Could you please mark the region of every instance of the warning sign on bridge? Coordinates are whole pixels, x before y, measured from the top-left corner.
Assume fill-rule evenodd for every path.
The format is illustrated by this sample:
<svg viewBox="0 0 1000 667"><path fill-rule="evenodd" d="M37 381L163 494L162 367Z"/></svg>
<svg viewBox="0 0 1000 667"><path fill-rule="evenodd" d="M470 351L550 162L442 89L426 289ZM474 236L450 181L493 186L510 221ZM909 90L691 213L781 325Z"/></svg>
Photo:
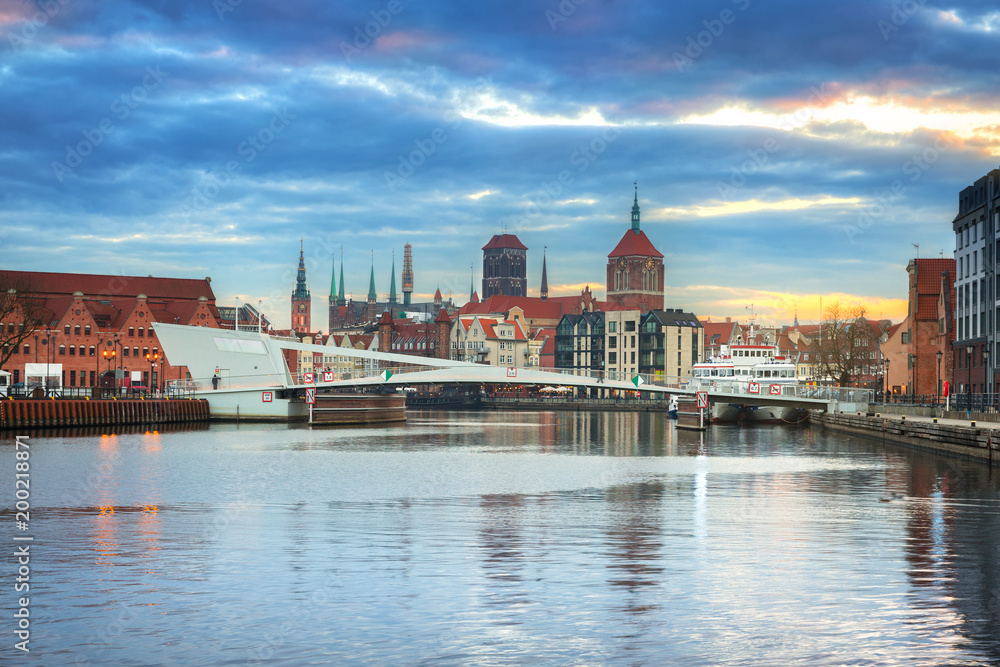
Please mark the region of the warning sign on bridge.
<svg viewBox="0 0 1000 667"><path fill-rule="evenodd" d="M777 384L770 384L769 391L770 395L775 396L781 396L781 385Z"/></svg>
<svg viewBox="0 0 1000 667"><path fill-rule="evenodd" d="M306 404L315 404L315 396L316 392L315 388L306 388Z"/></svg>
<svg viewBox="0 0 1000 667"><path fill-rule="evenodd" d="M696 392L696 397L697 407L700 409L708 409L708 397L707 392L703 391Z"/></svg>
<svg viewBox="0 0 1000 667"><path fill-rule="evenodd" d="M756 382L750 382L748 386L748 393L753 394L760 394L760 384Z"/></svg>

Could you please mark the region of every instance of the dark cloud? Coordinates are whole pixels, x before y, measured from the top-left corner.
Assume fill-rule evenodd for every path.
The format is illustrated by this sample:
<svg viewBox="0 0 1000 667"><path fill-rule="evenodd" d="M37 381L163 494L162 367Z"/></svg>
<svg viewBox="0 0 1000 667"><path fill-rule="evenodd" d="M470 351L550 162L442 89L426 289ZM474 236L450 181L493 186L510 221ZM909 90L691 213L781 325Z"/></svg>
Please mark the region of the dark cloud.
<svg viewBox="0 0 1000 667"><path fill-rule="evenodd" d="M540 272L542 246L548 246L551 283L602 285L603 263L628 224L633 180L639 180L645 227L669 260L669 285L705 283L899 296L910 242L947 250L956 192L995 165L988 135L956 137L915 180L906 166L944 137L939 130L874 131L855 119L826 124L806 114L795 130L675 124L682 118L733 106L784 113L825 107L855 95L904 101L916 108L990 112L996 105L995 35L979 27L997 11L987 2L968 2L945 9L924 4L902 16L888 0L824 4L744 0L711 3L539 2L471 3L158 1L110 3L74 0L30 31L34 5L10 1L0 54L0 155L0 222L5 229L3 264L37 270L158 272L171 275L212 275L221 295L284 295L300 237L306 240L315 295L329 279L330 253L343 245L350 292L365 293L373 252L378 284L387 289L392 250L413 242L419 292L432 292L439 283L461 294L489 236L507 228L529 245L529 279L534 285ZM845 229L897 179L907 186L861 235L849 236ZM798 209L751 207L745 212L704 214L714 206L747 201L807 201ZM612 125L560 126L587 113L600 115ZM847 260L860 262L869 272L842 271Z"/></svg>

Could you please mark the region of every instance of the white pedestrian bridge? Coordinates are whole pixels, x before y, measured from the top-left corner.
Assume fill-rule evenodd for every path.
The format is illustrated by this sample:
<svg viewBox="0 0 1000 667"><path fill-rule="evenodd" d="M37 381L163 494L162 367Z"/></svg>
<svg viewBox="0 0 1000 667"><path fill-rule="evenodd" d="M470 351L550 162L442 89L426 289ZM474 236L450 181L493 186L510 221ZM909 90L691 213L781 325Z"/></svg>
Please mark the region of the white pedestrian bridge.
<svg viewBox="0 0 1000 667"><path fill-rule="evenodd" d="M563 369L502 367L449 360L304 343L292 338L275 337L255 331L237 331L156 323L152 326L171 365L186 365L192 378L171 383L170 391L208 399L214 415L240 414L282 417L302 410L302 397L308 388L334 388L353 389L384 387L391 390L428 384L525 385L568 388L582 396L602 397L624 396L637 391L677 395L694 395L696 390L687 378L658 375L620 375L613 372L593 372ZM871 399L870 390L824 386L756 383L721 379L704 388L710 401L751 405L780 405L808 409L856 411L866 408ZM313 355L312 375L291 371L288 359Z"/></svg>

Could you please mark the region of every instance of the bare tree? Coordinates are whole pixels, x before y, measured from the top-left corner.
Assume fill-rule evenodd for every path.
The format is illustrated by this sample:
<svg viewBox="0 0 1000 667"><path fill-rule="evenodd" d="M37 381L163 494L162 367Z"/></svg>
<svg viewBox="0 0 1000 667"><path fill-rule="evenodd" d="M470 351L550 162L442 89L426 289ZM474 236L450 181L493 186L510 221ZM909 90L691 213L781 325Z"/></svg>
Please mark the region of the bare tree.
<svg viewBox="0 0 1000 667"><path fill-rule="evenodd" d="M877 349L877 344L881 331L866 318L867 307L863 304L846 306L834 301L826 310L818 343L822 370L824 376L836 378L839 385L846 386L860 382L866 368L875 363L871 357L873 349Z"/></svg>
<svg viewBox="0 0 1000 667"><path fill-rule="evenodd" d="M17 352L22 343L43 325L44 300L33 293L31 285L25 280L0 272L0 369L4 368L13 354Z"/></svg>

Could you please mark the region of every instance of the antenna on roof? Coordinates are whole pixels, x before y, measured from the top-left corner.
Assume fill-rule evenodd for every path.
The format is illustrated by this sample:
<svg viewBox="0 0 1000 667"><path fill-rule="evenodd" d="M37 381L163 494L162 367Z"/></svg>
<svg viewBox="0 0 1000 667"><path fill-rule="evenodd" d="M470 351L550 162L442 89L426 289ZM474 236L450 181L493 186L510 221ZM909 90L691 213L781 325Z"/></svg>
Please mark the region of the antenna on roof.
<svg viewBox="0 0 1000 667"><path fill-rule="evenodd" d="M919 250L920 244L918 243L914 243L912 244L916 251L916 259L919 259Z"/></svg>

